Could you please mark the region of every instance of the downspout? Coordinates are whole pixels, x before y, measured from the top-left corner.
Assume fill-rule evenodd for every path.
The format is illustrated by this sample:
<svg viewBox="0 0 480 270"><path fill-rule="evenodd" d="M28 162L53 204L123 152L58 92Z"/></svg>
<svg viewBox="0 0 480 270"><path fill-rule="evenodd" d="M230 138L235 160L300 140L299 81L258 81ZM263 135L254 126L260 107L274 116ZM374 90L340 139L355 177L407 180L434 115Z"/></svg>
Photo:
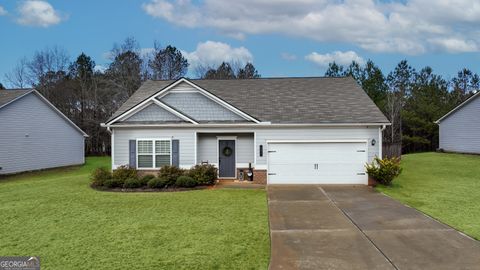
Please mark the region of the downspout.
<svg viewBox="0 0 480 270"><path fill-rule="evenodd" d="M386 125L382 125L382 126L379 130L379 158L382 159L383 159L383 132L386 128Z"/></svg>

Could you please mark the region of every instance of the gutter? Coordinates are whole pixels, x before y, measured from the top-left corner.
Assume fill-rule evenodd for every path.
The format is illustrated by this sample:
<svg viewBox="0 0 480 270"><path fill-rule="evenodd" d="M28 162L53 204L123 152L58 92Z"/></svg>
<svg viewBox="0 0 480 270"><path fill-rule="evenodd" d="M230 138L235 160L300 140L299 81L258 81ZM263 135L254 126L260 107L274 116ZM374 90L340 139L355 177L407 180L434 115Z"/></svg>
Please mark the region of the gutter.
<svg viewBox="0 0 480 270"><path fill-rule="evenodd" d="M118 128L124 127L128 128L135 127L163 127L182 128L219 127L243 127L260 128L283 127L340 127L349 127L378 126L382 126L383 131L387 125L391 125L391 123L340 123L302 124L268 124L264 123L256 124L200 124L196 125L190 124L135 124L115 125L102 123L101 125L102 127L111 128L113 127Z"/></svg>

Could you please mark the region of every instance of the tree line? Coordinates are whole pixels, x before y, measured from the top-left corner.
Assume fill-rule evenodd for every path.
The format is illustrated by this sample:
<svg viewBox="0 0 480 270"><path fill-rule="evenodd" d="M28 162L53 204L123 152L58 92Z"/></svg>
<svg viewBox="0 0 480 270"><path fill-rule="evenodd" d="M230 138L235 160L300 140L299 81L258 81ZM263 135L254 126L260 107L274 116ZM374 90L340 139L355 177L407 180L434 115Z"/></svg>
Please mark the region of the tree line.
<svg viewBox="0 0 480 270"><path fill-rule="evenodd" d="M454 78L448 80L439 75L434 73L432 68L427 66L419 70L414 69L406 60L399 62L395 68L387 74L383 73L379 67L375 65L373 61L369 60L363 65L353 62L348 66L344 66L334 63L330 63L325 75L329 77L352 76L360 85L391 122L384 132L384 143L401 143L403 153L426 151L435 151L438 147L439 135L438 126L434 122L447 113L456 106L470 97L480 88L480 79L479 75L466 68L459 71Z"/></svg>
<svg viewBox="0 0 480 270"><path fill-rule="evenodd" d="M10 88L23 88L32 87L36 89L69 118L90 136L86 140L85 150L87 155L101 155L110 153L110 135L105 128L100 127L100 123L105 122L140 86L146 80L175 80L186 75L189 67L189 63L180 50L171 45L163 46L155 42L152 50L147 52L141 50L137 41L133 38L128 38L120 44L115 44L109 53L110 63L103 69L98 69L92 57L82 53L72 61L65 50L59 47L48 48L35 52L32 58L22 58L13 69L5 75L5 80ZM195 71L199 78L210 79L231 79L256 78L261 76L251 62L244 66L234 63L222 63L218 67L208 66L197 67ZM5 87L0 83L0 90Z"/></svg>
<svg viewBox="0 0 480 270"><path fill-rule="evenodd" d="M108 154L110 150L110 134L99 125L110 117L140 86L146 80L174 80L187 75L189 63L179 50L172 45L162 46L155 41L152 51L143 52L134 38L128 38L120 44L115 44L109 53L110 63L103 69L97 69L94 59L82 52L73 62L64 49L57 47L49 48L35 52L31 59L24 58L4 77L10 87L18 88L33 87L39 91L59 109L90 136L86 141L86 151L87 155L100 154ZM364 65L354 62L347 66L330 63L324 75L329 77L352 76L388 118L392 124L385 129L383 139L385 143L401 144L404 153L436 150L438 146L438 127L434 122L457 105L471 96L480 86L480 76L468 69L462 69L453 79L448 80L437 74L428 66L417 71L404 59L393 70L386 74L370 59ZM236 79L259 78L260 74L251 62L244 65L225 62L216 67L200 65L195 68L194 72L199 79ZM5 87L0 83L0 89Z"/></svg>

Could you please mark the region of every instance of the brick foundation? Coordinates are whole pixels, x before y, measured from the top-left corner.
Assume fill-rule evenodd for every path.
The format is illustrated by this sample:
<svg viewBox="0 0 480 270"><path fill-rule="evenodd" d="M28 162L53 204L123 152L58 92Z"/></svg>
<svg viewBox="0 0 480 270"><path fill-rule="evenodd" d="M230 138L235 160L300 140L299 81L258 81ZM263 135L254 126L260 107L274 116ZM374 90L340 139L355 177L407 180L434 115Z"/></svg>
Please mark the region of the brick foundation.
<svg viewBox="0 0 480 270"><path fill-rule="evenodd" d="M259 184L266 185L267 183L267 171L265 170L254 170L254 177L253 181L255 184Z"/></svg>
<svg viewBox="0 0 480 270"><path fill-rule="evenodd" d="M159 171L158 169L156 170L137 170L137 175L140 177L142 177L146 175L151 175L158 176Z"/></svg>
<svg viewBox="0 0 480 270"><path fill-rule="evenodd" d="M266 185L267 181L267 175L266 170L257 170L253 169L253 179L252 183L257 184ZM237 168L237 179L242 180L248 180L248 176L246 175L248 171L248 168ZM244 178L242 179L240 179L240 171L243 170L244 174Z"/></svg>

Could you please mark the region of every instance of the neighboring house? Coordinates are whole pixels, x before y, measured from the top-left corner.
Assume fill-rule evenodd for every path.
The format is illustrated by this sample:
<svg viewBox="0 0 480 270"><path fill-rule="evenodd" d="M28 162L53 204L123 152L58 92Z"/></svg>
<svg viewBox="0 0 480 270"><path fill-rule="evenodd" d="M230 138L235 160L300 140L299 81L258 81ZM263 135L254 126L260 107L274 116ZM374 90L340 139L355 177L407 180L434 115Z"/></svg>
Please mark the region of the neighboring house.
<svg viewBox="0 0 480 270"><path fill-rule="evenodd" d="M480 154L480 91L458 106L435 122L439 125L439 148L445 151L450 152L469 153Z"/></svg>
<svg viewBox="0 0 480 270"><path fill-rule="evenodd" d="M45 98L40 93L33 89L26 90L0 90L0 174L8 174L57 167L80 164L84 164L84 141L87 135L78 127L57 109Z"/></svg>
<svg viewBox="0 0 480 270"><path fill-rule="evenodd" d="M381 156L382 130L389 122L368 96L357 84L353 78L270 78L235 80L191 80L183 78L175 81L146 81L103 126L108 128L112 135L112 169L122 165L129 165L140 170L153 170L168 164L188 168L196 164L209 163L219 167L219 179L232 179L240 177L240 172L251 165L254 170L254 181L258 183L282 184L293 183L368 184L364 164L377 156Z"/></svg>

